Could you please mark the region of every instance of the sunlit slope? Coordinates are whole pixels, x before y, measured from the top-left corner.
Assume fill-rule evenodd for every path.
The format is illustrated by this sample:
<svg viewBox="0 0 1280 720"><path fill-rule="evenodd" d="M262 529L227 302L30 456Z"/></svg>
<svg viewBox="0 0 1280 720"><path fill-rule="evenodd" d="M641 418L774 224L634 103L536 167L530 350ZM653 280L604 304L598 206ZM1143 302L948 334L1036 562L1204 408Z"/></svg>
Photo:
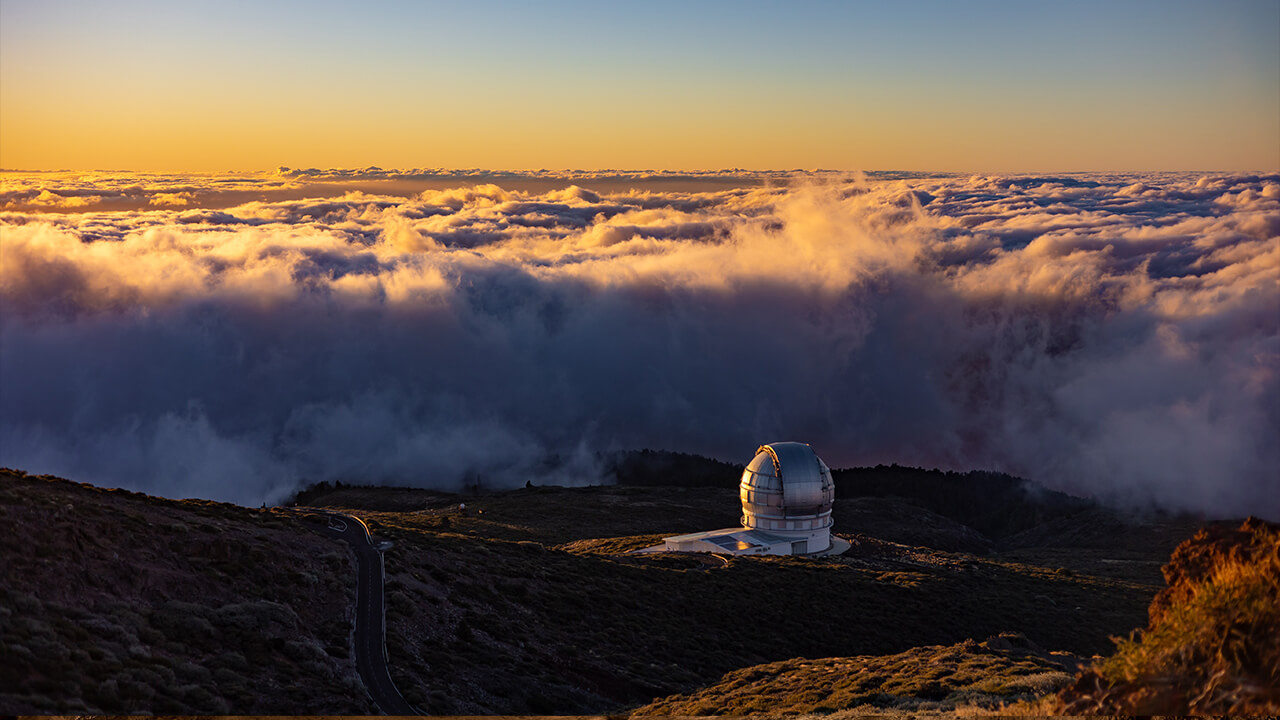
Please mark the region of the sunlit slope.
<svg viewBox="0 0 1280 720"><path fill-rule="evenodd" d="M1069 683L1076 659L1066 655L1047 653L1017 634L1005 634L980 643L970 640L950 646L928 646L890 655L788 660L732 671L714 685L689 694L667 697L635 710L633 714L662 716L827 713L842 711L877 714L887 711L949 711L961 707L996 708L1008 702L1035 698Z"/></svg>
<svg viewBox="0 0 1280 720"><path fill-rule="evenodd" d="M1274 715L1280 711L1280 549L1280 526L1251 518L1236 529L1219 526L1204 529L1180 546L1163 570L1169 586L1151 604L1148 628L1120 642L1115 654L1083 674L1047 708L1051 713L1092 714L1137 714Z"/></svg>

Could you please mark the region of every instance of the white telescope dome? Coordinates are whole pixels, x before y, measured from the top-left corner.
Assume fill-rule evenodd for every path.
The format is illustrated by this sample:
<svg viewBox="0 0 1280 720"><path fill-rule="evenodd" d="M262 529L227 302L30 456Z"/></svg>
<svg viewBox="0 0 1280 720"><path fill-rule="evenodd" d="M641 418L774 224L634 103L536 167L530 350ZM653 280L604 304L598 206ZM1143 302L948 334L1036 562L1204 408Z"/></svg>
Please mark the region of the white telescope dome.
<svg viewBox="0 0 1280 720"><path fill-rule="evenodd" d="M811 541L808 552L824 549L832 522L832 510L834 499L834 484L829 469L808 444L796 442L776 442L761 446L744 471L740 483L740 497L743 510L742 525L747 528L778 532L803 534L818 542L817 547Z"/></svg>
<svg viewBox="0 0 1280 720"><path fill-rule="evenodd" d="M844 552L850 546L847 542L831 535L834 483L829 469L808 444L796 442L777 442L760 446L744 471L740 483L740 497L743 513L740 527L692 533L665 538L663 545L637 552L659 551L728 553L735 555L821 555Z"/></svg>

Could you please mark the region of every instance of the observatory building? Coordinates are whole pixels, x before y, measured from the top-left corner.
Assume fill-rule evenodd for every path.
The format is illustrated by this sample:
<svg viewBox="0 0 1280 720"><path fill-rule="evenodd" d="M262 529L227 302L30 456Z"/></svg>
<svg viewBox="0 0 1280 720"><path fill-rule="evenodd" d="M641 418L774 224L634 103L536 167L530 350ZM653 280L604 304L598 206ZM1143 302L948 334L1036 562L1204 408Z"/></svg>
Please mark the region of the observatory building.
<svg viewBox="0 0 1280 720"><path fill-rule="evenodd" d="M741 527L702 532L666 538L663 546L654 550L740 554L799 555L823 553L832 550L831 534L834 485L829 469L808 444L796 442L775 442L760 447L744 471L738 488L742 507Z"/></svg>

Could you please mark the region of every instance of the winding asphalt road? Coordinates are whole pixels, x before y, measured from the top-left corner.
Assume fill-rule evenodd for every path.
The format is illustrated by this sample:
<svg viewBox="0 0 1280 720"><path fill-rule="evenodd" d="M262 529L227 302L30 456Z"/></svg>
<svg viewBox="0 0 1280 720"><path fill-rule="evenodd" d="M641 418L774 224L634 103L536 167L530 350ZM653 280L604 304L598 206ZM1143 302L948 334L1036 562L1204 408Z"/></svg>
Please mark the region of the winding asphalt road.
<svg viewBox="0 0 1280 720"><path fill-rule="evenodd" d="M355 634L355 649L357 669L375 703L384 714L400 716L421 714L416 708L405 700L393 683L389 672L385 642L384 568L382 552L375 547L364 522L355 516L314 508L295 508L300 511L325 516L329 521L327 527L319 528L324 534L344 540L352 547L356 556L358 577Z"/></svg>

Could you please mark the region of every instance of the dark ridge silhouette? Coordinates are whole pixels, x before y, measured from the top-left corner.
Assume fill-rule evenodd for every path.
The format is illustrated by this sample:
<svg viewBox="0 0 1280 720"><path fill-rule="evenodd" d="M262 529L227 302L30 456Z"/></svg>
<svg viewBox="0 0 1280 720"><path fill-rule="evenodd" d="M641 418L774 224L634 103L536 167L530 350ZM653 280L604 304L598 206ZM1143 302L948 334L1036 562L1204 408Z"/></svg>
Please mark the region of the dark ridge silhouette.
<svg viewBox="0 0 1280 720"><path fill-rule="evenodd" d="M1025 479L1002 473L986 471L954 472L895 465L832 470L837 500L846 500L863 497L897 497L973 528L989 538L998 540L1055 519L1098 507L1095 501L1051 490ZM737 486L743 466L693 454L646 449L613 453L605 458L606 475L619 485L644 487L665 486L733 488Z"/></svg>
<svg viewBox="0 0 1280 720"><path fill-rule="evenodd" d="M1130 513L1107 507L1093 499L1077 497L1049 489L1033 481L1003 473L981 470L958 472L896 465L834 469L838 517L866 519L868 513L891 513L894 518L881 518L890 525L908 527L902 523L914 506L973 530L982 538L968 538L959 545L922 540L920 533L940 529L937 524L921 518L912 526L914 542L951 550L1001 547L1005 549L1056 542L1077 545L1087 540L1100 548L1117 544L1139 519ZM669 487L712 489L735 492L744 466L690 453L645 449L597 454L600 473L596 482L634 488ZM395 510L444 506L461 498L489 496L511 491L490 487L479 476L455 493L415 488L380 488L375 484L337 481L314 483L299 491L287 504L305 505L359 502L368 509ZM539 467L562 468L564 458L549 456ZM357 492L338 503L336 491L380 490L373 495ZM539 491L556 486L531 481L520 492ZM872 503L848 504L868 497L885 500L889 505ZM907 541L907 536L894 536L899 541ZM1167 520L1174 516L1156 513Z"/></svg>
<svg viewBox="0 0 1280 720"><path fill-rule="evenodd" d="M325 481L311 483L298 491L283 504L287 506L310 506L317 498L348 486L339 480L332 483Z"/></svg>
<svg viewBox="0 0 1280 720"><path fill-rule="evenodd" d="M649 487L662 486L736 488L744 466L725 462L694 454L646 449L636 451L622 451L608 454L603 457L606 477L611 477L616 484L623 486Z"/></svg>
<svg viewBox="0 0 1280 720"><path fill-rule="evenodd" d="M964 472L933 470L895 465L833 470L837 498L874 497L899 497L969 526L990 538L998 540L1055 519L1098 507L1098 502L1051 490L1029 480L1002 473L980 470Z"/></svg>

